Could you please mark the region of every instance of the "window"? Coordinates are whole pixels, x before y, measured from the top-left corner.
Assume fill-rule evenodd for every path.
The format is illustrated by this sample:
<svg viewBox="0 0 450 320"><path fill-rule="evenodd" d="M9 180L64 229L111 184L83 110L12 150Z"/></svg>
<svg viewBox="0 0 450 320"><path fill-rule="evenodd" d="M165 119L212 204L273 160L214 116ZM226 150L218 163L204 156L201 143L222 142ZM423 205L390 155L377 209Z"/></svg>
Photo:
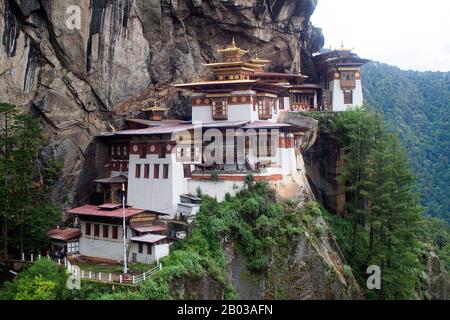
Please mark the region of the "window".
<svg viewBox="0 0 450 320"><path fill-rule="evenodd" d="M159 158L165 158L166 156L166 145L162 144L160 145L159 146Z"/></svg>
<svg viewBox="0 0 450 320"><path fill-rule="evenodd" d="M271 131L263 132L265 131L260 131L257 137L257 157L272 157L276 155L276 151L277 150L272 150L273 147L275 149L275 145L273 145L272 140L277 136L273 135L272 135Z"/></svg>
<svg viewBox="0 0 450 320"><path fill-rule="evenodd" d="M342 72L341 77L341 86L345 88L353 88L356 86L355 79L355 72L351 71L349 72Z"/></svg>
<svg viewBox="0 0 450 320"><path fill-rule="evenodd" d="M85 234L89 236L91 235L91 225L90 223L86 223L85 228Z"/></svg>
<svg viewBox="0 0 450 320"><path fill-rule="evenodd" d="M147 254L150 255L152 254L152 245L151 244L147 244Z"/></svg>
<svg viewBox="0 0 450 320"><path fill-rule="evenodd" d="M109 226L107 225L103 225L103 238L109 238Z"/></svg>
<svg viewBox="0 0 450 320"><path fill-rule="evenodd" d="M136 164L135 173L135 178L140 178L141 174L141 166L140 164Z"/></svg>
<svg viewBox="0 0 450 320"><path fill-rule="evenodd" d="M159 169L160 165L159 164L155 164L154 167L154 173L153 178L155 179L159 179Z"/></svg>
<svg viewBox="0 0 450 320"><path fill-rule="evenodd" d="M146 145L142 144L141 146L140 144L140 158L146 158L147 151L146 149Z"/></svg>
<svg viewBox="0 0 450 320"><path fill-rule="evenodd" d="M272 111L274 103L274 99L264 98L259 98L258 101L258 109L259 119L263 120L267 120L272 118Z"/></svg>
<svg viewBox="0 0 450 320"><path fill-rule="evenodd" d="M345 91L344 94L344 104L353 104L353 92L351 91Z"/></svg>
<svg viewBox="0 0 450 320"><path fill-rule="evenodd" d="M138 243L138 253L142 254L143 252L143 244L142 243Z"/></svg>
<svg viewBox="0 0 450 320"><path fill-rule="evenodd" d="M150 165L149 164L145 164L144 167L144 178L147 179L149 178Z"/></svg>
<svg viewBox="0 0 450 320"><path fill-rule="evenodd" d="M67 252L70 256L70 254L75 254L79 253L79 242L71 242L73 243L68 243L67 246Z"/></svg>
<svg viewBox="0 0 450 320"><path fill-rule="evenodd" d="M112 239L118 239L118 226L113 226L112 229Z"/></svg>
<svg viewBox="0 0 450 320"><path fill-rule="evenodd" d="M279 99L279 108L280 110L284 110L285 109L284 104L284 99L283 97Z"/></svg>
<svg viewBox="0 0 450 320"><path fill-rule="evenodd" d="M100 235L100 225L98 224L94 224L94 235L95 237L99 237Z"/></svg>
<svg viewBox="0 0 450 320"><path fill-rule="evenodd" d="M213 99L212 104L212 116L214 120L227 120L228 118L228 103L227 98L221 98L219 99Z"/></svg>
<svg viewBox="0 0 450 320"><path fill-rule="evenodd" d="M184 174L184 178L190 178L192 176L191 169L191 165L189 164L184 164L183 167Z"/></svg>
<svg viewBox="0 0 450 320"><path fill-rule="evenodd" d="M164 164L163 167L163 179L168 179L169 173L169 164Z"/></svg>

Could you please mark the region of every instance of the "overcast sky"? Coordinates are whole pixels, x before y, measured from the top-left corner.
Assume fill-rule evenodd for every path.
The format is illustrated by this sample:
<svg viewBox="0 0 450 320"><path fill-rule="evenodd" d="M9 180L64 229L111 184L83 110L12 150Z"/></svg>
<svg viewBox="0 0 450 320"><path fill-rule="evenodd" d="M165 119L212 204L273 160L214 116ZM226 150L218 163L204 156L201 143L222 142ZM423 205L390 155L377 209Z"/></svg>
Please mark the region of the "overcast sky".
<svg viewBox="0 0 450 320"><path fill-rule="evenodd" d="M354 48L356 53L363 57L397 66L403 69L442 71L450 71L450 0L318 0L318 6L312 18L313 23L317 26L322 28L326 41L325 47L338 47L343 39L345 47Z"/></svg>

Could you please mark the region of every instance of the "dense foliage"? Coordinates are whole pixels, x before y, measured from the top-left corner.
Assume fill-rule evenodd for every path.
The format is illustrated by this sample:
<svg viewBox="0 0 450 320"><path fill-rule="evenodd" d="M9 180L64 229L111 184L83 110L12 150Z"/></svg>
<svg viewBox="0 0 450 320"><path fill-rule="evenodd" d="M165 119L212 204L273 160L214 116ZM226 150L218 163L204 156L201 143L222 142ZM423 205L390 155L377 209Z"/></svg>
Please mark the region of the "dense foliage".
<svg viewBox="0 0 450 320"><path fill-rule="evenodd" d="M450 155L450 73L403 71L395 67L378 63L370 63L363 68L363 76L365 100L374 109L381 112L388 123L398 134L402 144L406 147L411 164L419 183L418 189L422 195L422 202L427 214L450 221L450 168L449 163Z"/></svg>
<svg viewBox="0 0 450 320"><path fill-rule="evenodd" d="M327 219L331 226L341 248L362 287L365 288L367 266L378 265L382 269L382 288L379 292L371 290L366 291L367 298L384 299L407 299L426 296L422 290L425 279L425 258L431 250L437 252L444 263L448 263L449 238L450 234L447 223L443 220L420 217L422 209L419 204L419 199L415 192L414 178L409 169L407 157L396 136L385 126L384 122L377 113L362 108L335 114L309 114L320 121L321 127L332 131L339 141L344 150L345 164L340 178L346 187L346 209L347 213L344 217L328 215Z"/></svg>
<svg viewBox="0 0 450 320"><path fill-rule="evenodd" d="M29 115L19 113L14 105L0 103L0 219L2 227L2 248L5 259L8 255L8 248L19 248L21 252L36 253L47 246L46 232L60 221L60 211L57 206L50 201L50 190L59 173L60 165L55 162L50 163L46 166L41 166L38 160L39 150L44 141L38 120Z"/></svg>
<svg viewBox="0 0 450 320"><path fill-rule="evenodd" d="M0 293L0 300L51 300L64 299L68 294L68 290L66 286L67 276L65 271L52 261L43 258L27 268L24 272L20 273L15 281L6 282L4 288Z"/></svg>

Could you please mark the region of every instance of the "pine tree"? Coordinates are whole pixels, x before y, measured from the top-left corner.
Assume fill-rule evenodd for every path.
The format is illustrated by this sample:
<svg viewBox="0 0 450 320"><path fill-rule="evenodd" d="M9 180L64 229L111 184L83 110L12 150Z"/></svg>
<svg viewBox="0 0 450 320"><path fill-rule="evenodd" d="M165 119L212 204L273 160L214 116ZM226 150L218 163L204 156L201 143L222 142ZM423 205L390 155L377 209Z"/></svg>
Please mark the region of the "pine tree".
<svg viewBox="0 0 450 320"><path fill-rule="evenodd" d="M21 252L23 252L25 243L25 225L31 232L34 227L39 228L44 225L53 224L56 216L54 207L48 206L48 194L40 188L42 180L40 172L37 168L39 147L43 142L43 136L38 121L29 115L19 113L15 106L8 104L0 104L0 119L2 124L0 130L0 215L2 222L2 237L4 256L8 259L8 246L11 241L10 232L14 235L13 242L17 237ZM28 225L30 220L41 222L33 226ZM36 219L31 215L41 215L45 215ZM41 211L41 206L47 209ZM49 213L51 217L48 219Z"/></svg>
<svg viewBox="0 0 450 320"><path fill-rule="evenodd" d="M380 299L413 298L417 284L420 266L418 260L417 224L420 219L420 209L417 196L413 193L414 179L410 172L404 150L400 145L396 136L389 133L382 120L377 114L363 109L357 109L339 114L336 118L334 129L339 135L344 146L345 156L345 166L341 177L346 185L348 201L347 209L353 225L353 233L351 237L352 247L348 257L353 268L363 275L368 265L379 265L383 273L382 290L375 296ZM361 242L367 239L367 248Z"/></svg>

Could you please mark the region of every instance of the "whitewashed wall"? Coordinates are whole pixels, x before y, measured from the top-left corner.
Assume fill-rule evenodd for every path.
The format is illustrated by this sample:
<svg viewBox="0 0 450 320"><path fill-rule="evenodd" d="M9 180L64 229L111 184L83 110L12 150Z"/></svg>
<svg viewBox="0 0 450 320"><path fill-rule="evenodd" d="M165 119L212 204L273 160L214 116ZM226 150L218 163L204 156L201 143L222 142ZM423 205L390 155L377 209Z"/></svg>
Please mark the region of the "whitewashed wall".
<svg viewBox="0 0 450 320"><path fill-rule="evenodd" d="M109 239L101 237L94 237L93 234L94 229L91 225L91 236L86 235L86 221L80 221L82 235L79 242L80 246L80 254L86 256L102 258L114 260L123 260L123 228L120 226L118 226L118 239L112 239L112 225L109 225ZM127 237L128 239L132 237L132 233L130 228L127 228ZM103 231L103 224L97 223L90 223L93 224L100 224L100 234L102 237ZM130 257L127 258L130 260Z"/></svg>
<svg viewBox="0 0 450 320"><path fill-rule="evenodd" d="M175 153L168 153L165 158L160 158L156 155L152 154L142 158L134 154L130 155L130 162L128 182L128 204L134 207L149 210L165 213L169 215L162 218L173 219L175 216L177 205L180 201L179 196L187 192L187 179L184 178L183 165L177 162ZM163 171L163 164L169 164L169 174L168 179L162 179ZM136 164L141 164L141 173L140 178L135 178L135 170ZM154 179L154 164L160 164L159 171L159 179ZM144 164L150 164L149 178L144 178Z"/></svg>

